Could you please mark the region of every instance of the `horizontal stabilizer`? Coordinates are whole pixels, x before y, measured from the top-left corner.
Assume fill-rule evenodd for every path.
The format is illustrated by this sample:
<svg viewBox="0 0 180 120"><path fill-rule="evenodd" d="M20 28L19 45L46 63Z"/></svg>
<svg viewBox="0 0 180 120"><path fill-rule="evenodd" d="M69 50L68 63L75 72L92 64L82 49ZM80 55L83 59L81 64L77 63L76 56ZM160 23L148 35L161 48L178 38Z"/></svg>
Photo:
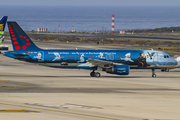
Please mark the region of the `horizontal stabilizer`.
<svg viewBox="0 0 180 120"><path fill-rule="evenodd" d="M25 54L19 53L11 52L13 53L10 53L16 56L30 56Z"/></svg>

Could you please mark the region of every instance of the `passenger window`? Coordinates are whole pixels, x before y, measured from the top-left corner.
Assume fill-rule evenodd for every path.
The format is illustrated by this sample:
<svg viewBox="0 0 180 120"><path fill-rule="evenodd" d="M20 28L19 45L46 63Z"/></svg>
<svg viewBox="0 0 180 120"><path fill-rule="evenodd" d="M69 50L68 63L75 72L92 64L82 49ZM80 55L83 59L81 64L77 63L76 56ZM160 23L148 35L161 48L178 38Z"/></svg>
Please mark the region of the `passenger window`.
<svg viewBox="0 0 180 120"><path fill-rule="evenodd" d="M51 55L50 56L51 58Z"/></svg>

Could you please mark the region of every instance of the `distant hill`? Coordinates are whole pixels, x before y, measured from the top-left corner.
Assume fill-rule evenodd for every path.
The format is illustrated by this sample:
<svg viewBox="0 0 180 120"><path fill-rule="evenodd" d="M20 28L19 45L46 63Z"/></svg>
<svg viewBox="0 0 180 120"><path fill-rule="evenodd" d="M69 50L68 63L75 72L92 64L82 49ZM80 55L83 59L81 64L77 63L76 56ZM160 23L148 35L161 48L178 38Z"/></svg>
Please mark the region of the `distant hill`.
<svg viewBox="0 0 180 120"><path fill-rule="evenodd" d="M170 28L166 27L161 28L149 29L135 29L134 32L137 33L165 33L176 32L180 32L180 27L168 27ZM125 32L133 32L133 30L128 30Z"/></svg>

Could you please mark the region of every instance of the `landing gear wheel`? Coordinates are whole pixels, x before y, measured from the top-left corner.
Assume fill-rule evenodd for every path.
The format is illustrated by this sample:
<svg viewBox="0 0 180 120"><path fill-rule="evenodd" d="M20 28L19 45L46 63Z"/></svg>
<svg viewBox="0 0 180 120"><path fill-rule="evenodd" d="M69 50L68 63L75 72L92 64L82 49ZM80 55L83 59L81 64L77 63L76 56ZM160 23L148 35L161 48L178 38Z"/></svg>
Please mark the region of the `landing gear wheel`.
<svg viewBox="0 0 180 120"><path fill-rule="evenodd" d="M90 75L91 77L95 77L95 72L91 72Z"/></svg>
<svg viewBox="0 0 180 120"><path fill-rule="evenodd" d="M95 74L95 78L96 76L97 78L101 76L102 75L98 72L96 72Z"/></svg>
<svg viewBox="0 0 180 120"><path fill-rule="evenodd" d="M161 72L164 72L166 70L162 69Z"/></svg>
<svg viewBox="0 0 180 120"><path fill-rule="evenodd" d="M156 78L154 77L156 77L155 70L156 69L152 69L152 77Z"/></svg>
<svg viewBox="0 0 180 120"><path fill-rule="evenodd" d="M156 74L154 74L151 76L155 78L156 76Z"/></svg>

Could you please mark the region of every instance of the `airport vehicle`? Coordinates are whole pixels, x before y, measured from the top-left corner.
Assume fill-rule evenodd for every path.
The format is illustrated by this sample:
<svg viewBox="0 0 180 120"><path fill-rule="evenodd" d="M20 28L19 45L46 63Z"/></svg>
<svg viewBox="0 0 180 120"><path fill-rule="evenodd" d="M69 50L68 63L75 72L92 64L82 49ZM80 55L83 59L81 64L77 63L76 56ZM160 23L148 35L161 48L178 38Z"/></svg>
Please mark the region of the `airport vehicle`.
<svg viewBox="0 0 180 120"><path fill-rule="evenodd" d="M2 45L1 44L3 42L4 38L4 31L6 23L8 17L7 16L3 16L0 21L0 46L0 50L8 50L8 46Z"/></svg>
<svg viewBox="0 0 180 120"><path fill-rule="evenodd" d="M152 69L152 77L156 77L155 70L155 69L172 68L176 66L177 65L177 61L169 56L168 54L160 51L148 50L83 50L61 49L42 49L36 46L16 22L8 22L8 25L11 38L12 44L14 51L12 51L4 52L4 55L12 58L29 62L35 63L41 65L52 67L61 68L71 68L84 69L93 70L90 74L91 77L99 77L102 75L98 72L94 72L101 70L111 74L124 75L128 75L129 73L129 69Z"/></svg>

